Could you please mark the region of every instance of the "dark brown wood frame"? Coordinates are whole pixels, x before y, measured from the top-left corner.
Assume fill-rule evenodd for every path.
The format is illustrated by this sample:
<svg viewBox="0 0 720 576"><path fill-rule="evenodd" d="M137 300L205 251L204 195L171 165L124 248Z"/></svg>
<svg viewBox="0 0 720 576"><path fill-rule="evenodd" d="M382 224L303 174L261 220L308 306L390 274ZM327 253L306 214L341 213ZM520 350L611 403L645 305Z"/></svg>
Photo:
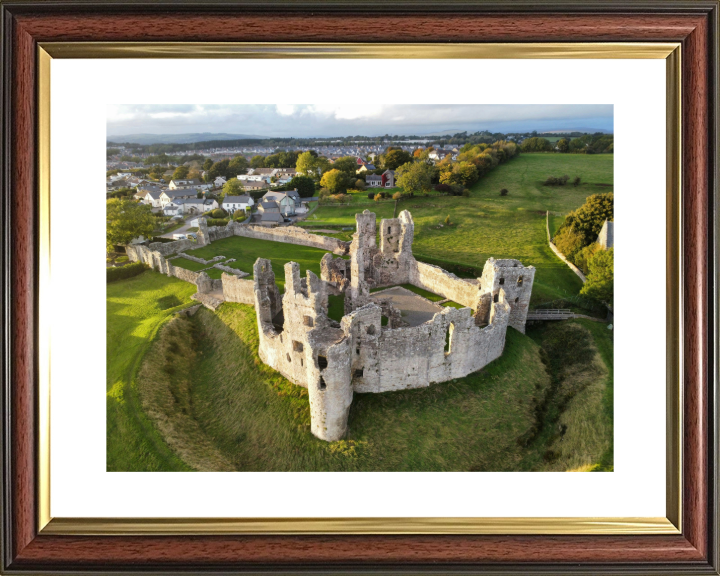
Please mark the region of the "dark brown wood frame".
<svg viewBox="0 0 720 576"><path fill-rule="evenodd" d="M2 3L2 76L1 226L3 414L2 441L2 572L15 573L192 571L217 572L316 572L651 573L718 573L717 451L717 147L718 3L714 1L527 3L523 1L501 5L481 2L458 4L391 3L336 4L221 2L178 2L119 0L108 3L73 1L9 2ZM112 536L94 537L38 535L37 527L36 392L37 374L37 134L37 42L138 41L329 42L682 42L682 99L684 295L684 355L683 535L611 536Z"/></svg>

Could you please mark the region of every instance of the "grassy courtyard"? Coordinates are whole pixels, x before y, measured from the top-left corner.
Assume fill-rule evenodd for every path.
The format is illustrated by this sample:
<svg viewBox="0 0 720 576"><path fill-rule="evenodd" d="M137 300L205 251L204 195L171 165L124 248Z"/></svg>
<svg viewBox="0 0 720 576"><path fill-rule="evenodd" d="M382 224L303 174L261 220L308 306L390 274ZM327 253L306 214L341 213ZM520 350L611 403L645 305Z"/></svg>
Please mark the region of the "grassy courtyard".
<svg viewBox="0 0 720 576"><path fill-rule="evenodd" d="M250 274L246 279L253 279L253 266L258 257L266 258L271 260L277 283L282 292L285 284L284 264L291 261L297 262L300 266L302 277L306 270L310 270L320 276L320 261L326 252L320 249L271 241L236 236L218 240L207 246L189 251L191 255L208 260L216 256L221 255L236 259L228 265ZM211 278L220 278L222 272L218 269L207 271Z"/></svg>

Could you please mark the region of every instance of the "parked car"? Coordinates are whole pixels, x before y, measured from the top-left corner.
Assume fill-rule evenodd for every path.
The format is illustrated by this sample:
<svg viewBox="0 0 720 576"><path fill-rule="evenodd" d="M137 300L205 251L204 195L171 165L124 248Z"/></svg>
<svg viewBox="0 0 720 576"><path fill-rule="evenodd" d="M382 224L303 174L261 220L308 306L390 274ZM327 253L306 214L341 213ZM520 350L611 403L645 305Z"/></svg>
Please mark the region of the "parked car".
<svg viewBox="0 0 720 576"><path fill-rule="evenodd" d="M173 239L176 240L182 240L187 239L187 236L184 234L173 234Z"/></svg>
<svg viewBox="0 0 720 576"><path fill-rule="evenodd" d="M190 238L194 240L197 240L197 235L194 233L189 233L187 234L188 238Z"/></svg>

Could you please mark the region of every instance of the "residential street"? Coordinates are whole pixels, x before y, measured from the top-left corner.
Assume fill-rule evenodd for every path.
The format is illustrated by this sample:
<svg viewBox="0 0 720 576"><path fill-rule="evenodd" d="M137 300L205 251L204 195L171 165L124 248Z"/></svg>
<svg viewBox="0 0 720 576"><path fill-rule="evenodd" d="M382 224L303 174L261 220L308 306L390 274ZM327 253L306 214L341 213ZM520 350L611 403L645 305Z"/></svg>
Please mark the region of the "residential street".
<svg viewBox="0 0 720 576"><path fill-rule="evenodd" d="M179 228L168 233L161 235L163 237L172 239L174 234L186 234L187 230L191 227L190 223L193 219L197 217L197 215L190 215L185 221L183 225Z"/></svg>

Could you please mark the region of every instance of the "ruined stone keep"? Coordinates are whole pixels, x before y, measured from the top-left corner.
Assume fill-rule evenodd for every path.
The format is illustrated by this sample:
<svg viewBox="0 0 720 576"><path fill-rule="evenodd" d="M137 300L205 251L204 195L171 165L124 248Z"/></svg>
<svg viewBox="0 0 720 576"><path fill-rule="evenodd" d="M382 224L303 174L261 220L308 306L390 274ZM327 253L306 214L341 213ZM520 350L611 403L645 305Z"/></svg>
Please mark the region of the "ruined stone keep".
<svg viewBox="0 0 720 576"><path fill-rule="evenodd" d="M254 297L259 333L259 357L266 363L294 383L308 389L311 412L311 430L316 437L329 441L340 440L345 434L354 392L373 393L419 388L465 376L480 369L502 355L508 325L524 333L535 270L515 260L487 260L480 279L464 280L438 267L416 261L412 253L414 226L410 212L402 211L398 218L381 220L378 246L375 214L366 211L356 215L357 230L349 247L349 260L326 253L321 262L321 278L310 271L302 279L297 262L285 264L285 293L280 295L269 260L259 258L254 265ZM459 304L464 308L443 307L402 288L370 292L375 289L402 285L409 284L429 291ZM345 314L339 323L327 317L329 295L344 295Z"/></svg>

